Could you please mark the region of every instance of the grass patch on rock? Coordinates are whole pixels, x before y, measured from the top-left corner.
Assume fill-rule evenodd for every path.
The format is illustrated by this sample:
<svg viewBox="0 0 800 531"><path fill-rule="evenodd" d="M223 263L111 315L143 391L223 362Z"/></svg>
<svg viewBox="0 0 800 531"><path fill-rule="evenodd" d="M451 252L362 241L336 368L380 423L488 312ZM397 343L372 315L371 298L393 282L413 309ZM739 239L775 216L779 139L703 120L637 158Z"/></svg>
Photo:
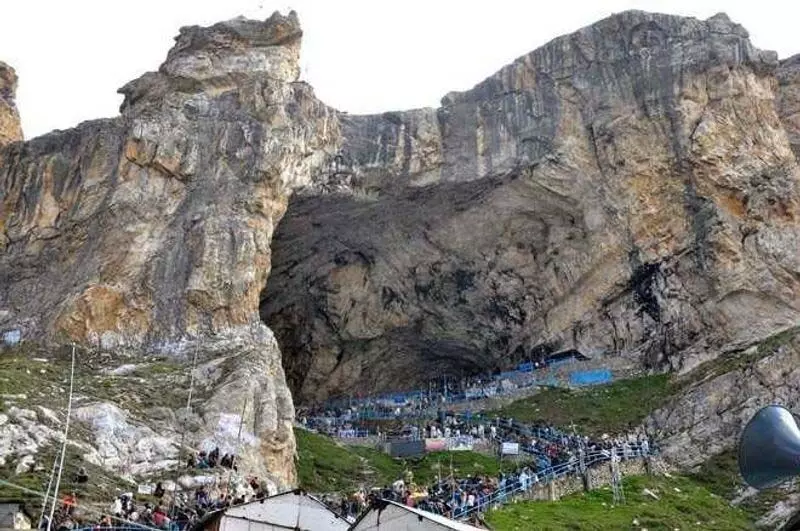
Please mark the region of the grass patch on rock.
<svg viewBox="0 0 800 531"><path fill-rule="evenodd" d="M486 519L495 531L529 531L604 530L639 529L656 530L693 529L713 529L719 531L752 529L754 525L748 514L739 508L731 507L728 502L691 478L683 477L645 476L632 476L623 480L626 504L614 506L612 493L609 487L569 496L555 502L542 502L534 501L511 504L488 513ZM645 493L645 488L656 495L657 499Z"/></svg>
<svg viewBox="0 0 800 531"><path fill-rule="evenodd" d="M448 452L434 452L419 458L409 459L395 459L376 449L367 447L340 445L332 438L297 428L295 432L298 453L297 470L299 483L302 488L318 493L346 492L362 487L368 488L385 486L402 477L406 469L413 473L415 483L428 485L436 481L438 476L449 477L451 468L456 476L481 475L497 476L500 471L516 468L516 464L506 461L502 463L494 457L470 451Z"/></svg>
<svg viewBox="0 0 800 531"><path fill-rule="evenodd" d="M174 361L154 358L132 374L116 376L106 373L106 369L111 369L132 361L142 361L137 358L108 352L93 352L79 349L76 353L74 392L77 399L76 405L82 405L88 401L108 401L130 411L134 416L145 414L149 408L161 406L177 409L184 406L188 389L189 369ZM24 343L14 347L0 349L0 412L14 405L26 408L36 405L42 405L55 409L66 406L72 350L68 347L49 348L30 343Z"/></svg>
<svg viewBox="0 0 800 531"><path fill-rule="evenodd" d="M728 500L732 500L740 496L747 488L739 472L736 453L734 448L711 457L689 476L695 481L710 491ZM775 487L754 492L750 495L743 498L736 504L754 520L763 516L774 508L775 504L787 497L787 491L781 487Z"/></svg>
<svg viewBox="0 0 800 531"><path fill-rule="evenodd" d="M793 327L767 337L759 343L749 348L727 353L701 364L688 373L681 383L685 386L721 376L727 373L748 368L761 359L774 353L780 348L792 342L800 333L800 327Z"/></svg>
<svg viewBox="0 0 800 531"><path fill-rule="evenodd" d="M72 445L67 445L64 469L59 490L59 500L73 490L78 495L79 503L98 507L99 511L104 511L113 498L123 492L136 492L136 486L123 480L115 474L83 460L81 450ZM46 446L36 453L34 469L16 474L12 464L0 468L0 478L16 486L0 484L0 500L15 500L24 501L30 507L37 509L41 507L42 495L37 493L43 493L47 488L54 458L60 453L60 446ZM85 467L90 480L85 483L77 483L74 478L80 467ZM18 489L17 486L23 487L28 490Z"/></svg>
<svg viewBox="0 0 800 531"><path fill-rule="evenodd" d="M621 380L603 385L582 389L550 388L524 399L516 401L500 409L488 412L487 414L513 418L522 422L530 423L541 422L564 427L574 423L582 433L595 434L623 432L640 424L647 415L665 403L675 390L668 374L658 374L631 379Z"/></svg>

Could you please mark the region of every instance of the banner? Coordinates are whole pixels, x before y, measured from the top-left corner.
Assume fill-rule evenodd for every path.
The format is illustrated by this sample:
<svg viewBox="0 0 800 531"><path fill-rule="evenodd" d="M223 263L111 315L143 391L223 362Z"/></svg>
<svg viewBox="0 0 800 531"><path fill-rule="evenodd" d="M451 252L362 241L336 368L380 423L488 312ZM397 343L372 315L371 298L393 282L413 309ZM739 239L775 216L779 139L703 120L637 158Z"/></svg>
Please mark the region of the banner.
<svg viewBox="0 0 800 531"><path fill-rule="evenodd" d="M503 442L501 446L501 455L519 455L520 451L519 447L519 443Z"/></svg>
<svg viewBox="0 0 800 531"><path fill-rule="evenodd" d="M429 438L425 439L425 452L450 451L471 451L474 447L475 439L471 436L458 436L460 437L440 438Z"/></svg>
<svg viewBox="0 0 800 531"><path fill-rule="evenodd" d="M447 440L443 438L426 438L425 441L425 451L428 452L443 451L447 450Z"/></svg>
<svg viewBox="0 0 800 531"><path fill-rule="evenodd" d="M459 437L452 437L447 440L447 449L451 451L472 451L474 443L474 439L470 436L461 436Z"/></svg>

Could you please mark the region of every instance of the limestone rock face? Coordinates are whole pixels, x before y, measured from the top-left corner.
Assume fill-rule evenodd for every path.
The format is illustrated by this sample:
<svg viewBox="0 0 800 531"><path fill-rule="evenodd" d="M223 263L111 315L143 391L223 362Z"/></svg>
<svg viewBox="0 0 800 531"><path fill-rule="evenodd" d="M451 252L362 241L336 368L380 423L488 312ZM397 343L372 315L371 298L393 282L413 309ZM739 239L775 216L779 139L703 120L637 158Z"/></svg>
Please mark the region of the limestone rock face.
<svg viewBox="0 0 800 531"><path fill-rule="evenodd" d="M781 62L777 74L779 85L777 104L780 117L787 131L791 145L796 155L800 156L800 53Z"/></svg>
<svg viewBox="0 0 800 531"><path fill-rule="evenodd" d="M19 141L23 138L19 115L14 101L17 85L17 77L14 69L0 60L0 147L11 142Z"/></svg>
<svg viewBox="0 0 800 531"><path fill-rule="evenodd" d="M713 362L696 374L687 374L688 384L682 392L648 418L647 426L650 432L657 435L665 458L682 467L690 467L700 464L709 456L735 446L745 425L760 408L772 404L780 404L796 412L800 404L800 395L796 392L800 384L800 333L795 330L778 335L786 338L772 347L770 341L729 355L728 367Z"/></svg>
<svg viewBox="0 0 800 531"><path fill-rule="evenodd" d="M800 256L797 61L753 48L744 29L720 14L705 21L634 11L617 14L525 55L468 91L446 95L441 107L358 117L334 111L317 100L309 86L297 80L301 32L295 15L275 15L265 22L236 19L206 28L184 27L162 66L119 89L125 97L120 117L89 122L23 143L17 125L0 146L0 331L5 342L74 343L117 359L100 373L128 383L142 367L169 356L186 373L196 353L197 398L190 416L179 408L188 378L163 381L157 396L172 400L130 412L111 402L87 403L83 422L102 443L110 425L124 426L129 435L102 446L153 471L174 458L179 433L191 428L193 446L223 445L240 455L240 466L281 486L294 482L293 407L286 376L300 401L418 385L437 375L488 371L571 347L598 358L614 356L688 373L705 362L722 361L800 322ZM792 350L772 356L789 383L768 372L746 386L739 374L715 375L716 387L689 386L686 416L657 412L651 422L673 441L687 437L700 446L708 437L710 408L691 406L716 389L746 388L760 399L795 400ZM0 110L9 109L15 78L0 67ZM15 419L4 440L36 439L21 419ZM727 438L751 406L740 403L723 424ZM12 449L1 452L19 466L36 448ZM709 403L725 409L727 396L714 395ZM131 449L142 433L150 442Z"/></svg>
<svg viewBox="0 0 800 531"><path fill-rule="evenodd" d="M794 116L790 100L775 93L788 86L775 54L753 48L744 29L721 14L706 21L633 11L619 14L551 42L507 66L471 90L447 95L439 108L370 116L340 116L343 145L304 192L293 197L273 241L273 271L262 299L261 314L278 337L295 400L316 400L336 393L365 392L414 385L443 373L481 372L573 346L592 356L629 356L649 366L666 364L684 371L737 345L748 345L798 322L800 286L798 166L782 118Z"/></svg>
<svg viewBox="0 0 800 531"><path fill-rule="evenodd" d="M270 239L293 187L311 182L312 168L326 158L337 131L336 115L315 99L311 87L297 80L301 31L295 13L283 17L277 13L266 22L236 19L206 28L184 27L162 66L119 89L125 98L119 118L84 123L76 128L8 146L0 154L0 330L18 330L23 340L68 341L99 349L149 352L190 360L197 350L200 360L236 358L238 365L253 370L219 378L218 400L210 399L206 419L212 431L221 413L240 414L240 403L249 399L261 450L252 457L286 485L294 482L292 421L294 412L274 338L258 318L259 297L271 267Z"/></svg>

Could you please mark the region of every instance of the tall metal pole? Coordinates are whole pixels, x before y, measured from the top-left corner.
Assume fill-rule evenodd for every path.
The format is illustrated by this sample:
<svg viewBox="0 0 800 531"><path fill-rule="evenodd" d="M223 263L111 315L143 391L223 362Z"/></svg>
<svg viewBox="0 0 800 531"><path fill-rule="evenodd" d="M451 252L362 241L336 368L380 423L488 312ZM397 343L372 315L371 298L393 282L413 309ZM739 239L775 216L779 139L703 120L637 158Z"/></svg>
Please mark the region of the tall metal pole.
<svg viewBox="0 0 800 531"><path fill-rule="evenodd" d="M248 397L245 397L245 399L241 414L237 437L237 441L234 454L231 458L230 471L229 476L228 487L229 493L233 482L233 476L235 461L236 457L239 455L241 448L241 437L245 415L248 402Z"/></svg>
<svg viewBox="0 0 800 531"><path fill-rule="evenodd" d="M44 498L37 527L40 528L46 512L47 508L47 504L54 479L55 479L57 465L59 460L59 456L57 453L54 457L52 468Z"/></svg>
<svg viewBox="0 0 800 531"><path fill-rule="evenodd" d="M181 468L181 454L184 447L186 427L186 423L191 410L191 401L193 392L194 374L197 358L198 347L196 345L194 352L193 360L190 375L190 386L187 401L187 417L184 421L184 424L181 431L181 438L178 453L178 462L176 468L176 473L172 498L171 509L175 507L177 499L178 480L179 480Z"/></svg>
<svg viewBox="0 0 800 531"><path fill-rule="evenodd" d="M190 413L191 409L191 403L193 391L194 375L194 371L196 366L197 356L197 352L198 348L196 346L194 353L191 372L190 375L190 386L187 401L187 409Z"/></svg>
<svg viewBox="0 0 800 531"><path fill-rule="evenodd" d="M246 396L245 399L241 415L240 420L237 437L237 443L236 447L237 453L239 450L239 446L241 442L241 436L245 415L248 399Z"/></svg>
<svg viewBox="0 0 800 531"><path fill-rule="evenodd" d="M70 377L70 385L68 399L68 403L64 434L64 440L62 446L60 458L59 469L54 488L53 499L49 515L47 527L47 531L51 531L52 523L58 498L59 488L64 466L65 455L66 451L71 413L73 394L75 359L75 347L73 343L72 348L72 355Z"/></svg>

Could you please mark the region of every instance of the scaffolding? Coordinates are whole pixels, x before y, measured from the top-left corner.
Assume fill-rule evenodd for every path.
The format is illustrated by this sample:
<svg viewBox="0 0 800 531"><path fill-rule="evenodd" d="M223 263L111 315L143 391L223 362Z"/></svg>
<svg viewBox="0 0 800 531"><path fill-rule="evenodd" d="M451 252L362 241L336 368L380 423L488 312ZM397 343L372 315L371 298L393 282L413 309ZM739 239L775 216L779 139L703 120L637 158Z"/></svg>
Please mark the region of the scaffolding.
<svg viewBox="0 0 800 531"><path fill-rule="evenodd" d="M620 505L625 504L625 498L624 491L621 479L621 475L619 466L620 458L616 453L616 449L612 450L610 465L611 471L611 481L613 497L613 503L616 505Z"/></svg>

